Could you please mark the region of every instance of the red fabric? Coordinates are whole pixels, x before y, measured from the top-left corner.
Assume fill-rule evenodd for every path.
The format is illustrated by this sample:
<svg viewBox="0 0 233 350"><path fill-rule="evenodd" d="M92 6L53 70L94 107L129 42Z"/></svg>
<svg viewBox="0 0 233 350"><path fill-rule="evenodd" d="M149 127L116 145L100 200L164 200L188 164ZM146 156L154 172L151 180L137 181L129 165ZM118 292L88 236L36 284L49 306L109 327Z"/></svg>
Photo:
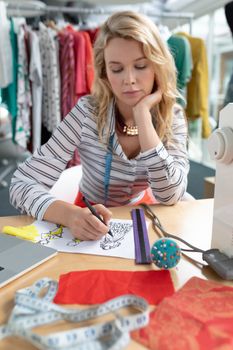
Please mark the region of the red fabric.
<svg viewBox="0 0 233 350"><path fill-rule="evenodd" d="M75 149L72 159L68 162L67 167L68 168L81 164L80 156L77 149Z"/></svg>
<svg viewBox="0 0 233 350"><path fill-rule="evenodd" d="M152 191L150 187L146 189L144 196L140 200L135 203L134 204L134 205L138 205L142 203L153 204L154 204L158 203L154 197Z"/></svg>
<svg viewBox="0 0 233 350"><path fill-rule="evenodd" d="M93 51L90 37L88 33L84 31L85 32L82 32L85 39L86 62L86 70L85 68L86 74L87 90L89 94L91 92L92 86L94 79L94 62Z"/></svg>
<svg viewBox="0 0 233 350"><path fill-rule="evenodd" d="M99 31L99 28L95 28L97 29L88 29L85 31L89 34L92 45L93 46Z"/></svg>
<svg viewBox="0 0 233 350"><path fill-rule="evenodd" d="M206 322L203 328L199 333L197 337L198 342L200 345L200 350L212 349L233 350L233 317L230 318L223 318Z"/></svg>
<svg viewBox="0 0 233 350"><path fill-rule="evenodd" d="M170 297L163 300L157 308L150 314L150 322L148 326L132 333L132 338L138 342L143 344L147 349L160 350L226 350L233 350L233 288L225 286L215 282L203 280L194 276L188 281L184 287Z"/></svg>
<svg viewBox="0 0 233 350"><path fill-rule="evenodd" d="M76 58L76 74L75 91L77 99L77 100L84 95L88 94L89 92L88 87L87 89L86 72L86 43L85 38L83 34L83 32L76 31L74 35L74 46Z"/></svg>
<svg viewBox="0 0 233 350"><path fill-rule="evenodd" d="M61 106L62 120L68 114L73 107L75 103L74 94L75 72L75 68L74 45L74 34L69 31L62 31L58 34L59 44L59 59L60 65L61 87Z"/></svg>
<svg viewBox="0 0 233 350"><path fill-rule="evenodd" d="M74 205L81 207L81 208L85 208L86 206L82 199L83 195L79 190L78 192L74 202ZM92 205L97 204L90 201L91 206Z"/></svg>
<svg viewBox="0 0 233 350"><path fill-rule="evenodd" d="M150 188L148 188L145 192L144 196L138 201L134 203L133 202L133 206L136 206L140 204L141 203L154 204L158 203L154 198L152 192ZM74 202L75 205L81 207L86 207L82 200L82 196L83 196L81 192L79 190L78 192ZM97 203L89 202L93 205Z"/></svg>
<svg viewBox="0 0 233 350"><path fill-rule="evenodd" d="M97 304L102 303L112 298L125 294L134 294L145 298L149 303L154 305L159 303L164 297L168 297L174 293L174 288L169 271L164 270L158 271L140 271L135 272L127 271L97 270L88 270L86 271L77 271L66 274L60 276L59 282L58 291L54 299L54 303L65 304Z"/></svg>

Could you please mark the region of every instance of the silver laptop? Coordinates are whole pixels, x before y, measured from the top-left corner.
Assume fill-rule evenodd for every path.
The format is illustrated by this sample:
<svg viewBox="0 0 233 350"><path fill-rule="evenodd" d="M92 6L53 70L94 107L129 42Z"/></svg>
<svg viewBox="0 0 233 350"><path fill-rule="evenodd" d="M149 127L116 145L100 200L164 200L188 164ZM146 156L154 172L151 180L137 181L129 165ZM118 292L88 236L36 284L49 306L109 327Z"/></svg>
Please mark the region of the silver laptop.
<svg viewBox="0 0 233 350"><path fill-rule="evenodd" d="M1 287L24 274L25 273L44 262L56 255L57 251L54 249L43 246L38 243L33 243L29 241L18 238L17 237L1 233L0 234L0 287Z"/></svg>

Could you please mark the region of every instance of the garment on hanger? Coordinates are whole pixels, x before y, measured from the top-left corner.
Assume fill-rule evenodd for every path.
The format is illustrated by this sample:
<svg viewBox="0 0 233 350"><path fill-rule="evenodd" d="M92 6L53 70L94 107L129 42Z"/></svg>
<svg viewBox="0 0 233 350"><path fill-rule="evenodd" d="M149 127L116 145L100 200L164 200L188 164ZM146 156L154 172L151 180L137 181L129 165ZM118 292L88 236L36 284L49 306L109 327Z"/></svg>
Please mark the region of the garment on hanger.
<svg viewBox="0 0 233 350"><path fill-rule="evenodd" d="M228 24L231 31L232 37L233 35L233 1L232 1L228 3L227 3L224 8L225 12L226 19Z"/></svg>
<svg viewBox="0 0 233 350"><path fill-rule="evenodd" d="M42 106L42 124L46 127L48 131L53 132L59 124L61 120L60 99L60 76L58 60L58 45L56 37L56 32L50 28L46 27L41 21L39 24L39 33L38 31L40 47L43 78L43 83Z"/></svg>
<svg viewBox="0 0 233 350"><path fill-rule="evenodd" d="M225 13L226 19L230 29L232 35L233 37L233 1L230 1L232 2L226 4L225 7ZM226 106L228 103L233 102L233 71L227 87L227 89L226 94L224 100L223 106Z"/></svg>
<svg viewBox="0 0 233 350"><path fill-rule="evenodd" d="M194 120L198 118L202 118L202 138L208 138L210 134L211 130L209 121L208 102L208 87L209 83L208 78L208 66L206 49L205 44L203 39L191 36L186 33L181 32L176 34L183 36L187 38L190 44L192 55L193 65L192 76L190 81L187 85L187 100L186 115L189 120Z"/></svg>
<svg viewBox="0 0 233 350"><path fill-rule="evenodd" d="M17 31L18 57L17 85L17 113L15 133L15 142L19 145L24 149L26 149L28 140L30 136L31 128L31 124L30 117L32 101L31 94L30 84L29 79L29 64L30 58L27 45L28 45L27 29L25 23L25 19L21 18L17 18L17 21L15 18L14 21L15 27Z"/></svg>
<svg viewBox="0 0 233 350"><path fill-rule="evenodd" d="M191 49L190 44L187 38L174 34L167 39L167 42L174 59L177 71L177 87L179 91L185 98L186 96L186 87L191 78L192 74L193 65ZM185 104L183 100L179 99L179 103L185 108Z"/></svg>
<svg viewBox="0 0 233 350"><path fill-rule="evenodd" d="M6 22L8 26L8 35L11 39L9 48L13 51L13 64L11 68L13 81L0 91L2 101L6 106L11 116L13 141L32 152L43 143L47 141L49 136L45 136L45 132L51 135L58 126L61 121L75 105L80 97L90 93L94 78L93 45L98 28L81 30L64 21L52 25L45 15L47 25L37 20L42 18L36 17L37 23L36 30L26 24L26 18L16 18L7 19L5 10ZM80 163L79 156L75 150L73 162L69 165L75 165ZM10 62L7 49L5 49L3 59ZM1 31L0 36L4 33Z"/></svg>
<svg viewBox="0 0 233 350"><path fill-rule="evenodd" d="M13 63L12 70L13 78L11 83L6 87L1 90L2 103L4 103L7 107L12 119L12 136L13 142L15 139L16 120L17 114L17 83L18 61L18 53L17 36L14 29L14 24L13 19L10 19L10 36L12 52Z"/></svg>
<svg viewBox="0 0 233 350"><path fill-rule="evenodd" d="M62 120L66 116L75 104L74 94L75 78L75 68L74 45L74 38L73 34L66 30L65 30L58 33L59 51L60 76L61 78L61 112Z"/></svg>
<svg viewBox="0 0 233 350"><path fill-rule="evenodd" d="M226 94L224 100L223 107L227 105L229 103L233 102L233 71L232 74L228 83Z"/></svg>
<svg viewBox="0 0 233 350"><path fill-rule="evenodd" d="M91 39L89 33L86 31L81 32L83 33L85 40L86 44L85 45L86 65L86 77L88 93L90 93L94 79L94 60L92 46Z"/></svg>
<svg viewBox="0 0 233 350"><path fill-rule="evenodd" d="M30 48L31 54L29 72L29 77L31 82L32 90L32 136L31 134L32 142L32 153L41 145L41 136L42 120L41 116L42 106L42 86L43 82L42 75L42 68L38 34L34 31L30 30L29 32L30 40Z"/></svg>
<svg viewBox="0 0 233 350"><path fill-rule="evenodd" d="M10 39L10 23L7 17L6 12L6 4L2 1L0 1L0 43L1 41L0 50L0 88L3 88L8 86L13 80L13 67L12 69L13 64L12 59L13 61L12 49Z"/></svg>

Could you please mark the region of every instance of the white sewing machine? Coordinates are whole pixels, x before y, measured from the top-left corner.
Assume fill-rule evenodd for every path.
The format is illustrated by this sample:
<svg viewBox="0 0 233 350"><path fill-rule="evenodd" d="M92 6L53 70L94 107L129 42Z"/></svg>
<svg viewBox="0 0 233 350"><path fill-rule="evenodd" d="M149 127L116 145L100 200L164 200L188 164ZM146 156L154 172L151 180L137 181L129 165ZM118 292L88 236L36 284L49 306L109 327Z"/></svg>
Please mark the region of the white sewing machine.
<svg viewBox="0 0 233 350"><path fill-rule="evenodd" d="M220 113L219 122L219 128L212 133L208 141L208 150L212 159L216 160L216 176L215 183L214 206L213 226L211 248L217 248L228 256L233 258L233 103L229 103Z"/></svg>

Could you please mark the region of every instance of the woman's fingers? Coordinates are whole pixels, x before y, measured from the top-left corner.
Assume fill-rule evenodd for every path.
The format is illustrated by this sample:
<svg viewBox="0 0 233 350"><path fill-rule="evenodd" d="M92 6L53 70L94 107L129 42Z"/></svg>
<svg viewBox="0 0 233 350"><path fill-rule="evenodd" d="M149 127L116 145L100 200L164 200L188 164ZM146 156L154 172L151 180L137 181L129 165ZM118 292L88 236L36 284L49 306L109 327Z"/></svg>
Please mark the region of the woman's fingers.
<svg viewBox="0 0 233 350"><path fill-rule="evenodd" d="M108 233L109 230L108 223L112 216L112 214L107 208L100 204L94 206L97 213L101 217L102 221L90 212L88 208L79 209L76 213L77 214L74 219L70 226L71 231L74 236L82 240L96 240L101 239L102 236Z"/></svg>
<svg viewBox="0 0 233 350"><path fill-rule="evenodd" d="M94 206L97 212L101 217L102 215L103 220L106 224L107 226L109 222L112 217L112 212L107 208L103 205L102 204L98 204Z"/></svg>
<svg viewBox="0 0 233 350"><path fill-rule="evenodd" d="M160 102L162 98L162 93L160 89L157 90L151 94L146 97L145 99L147 99L149 107L150 110L153 106L154 106L160 103Z"/></svg>
<svg viewBox="0 0 233 350"><path fill-rule="evenodd" d="M147 110L150 111L154 106L159 104L162 98L162 93L161 89L159 89L154 92L150 94L143 97L133 108L134 112L138 111L139 112ZM141 114L140 112L139 114Z"/></svg>

